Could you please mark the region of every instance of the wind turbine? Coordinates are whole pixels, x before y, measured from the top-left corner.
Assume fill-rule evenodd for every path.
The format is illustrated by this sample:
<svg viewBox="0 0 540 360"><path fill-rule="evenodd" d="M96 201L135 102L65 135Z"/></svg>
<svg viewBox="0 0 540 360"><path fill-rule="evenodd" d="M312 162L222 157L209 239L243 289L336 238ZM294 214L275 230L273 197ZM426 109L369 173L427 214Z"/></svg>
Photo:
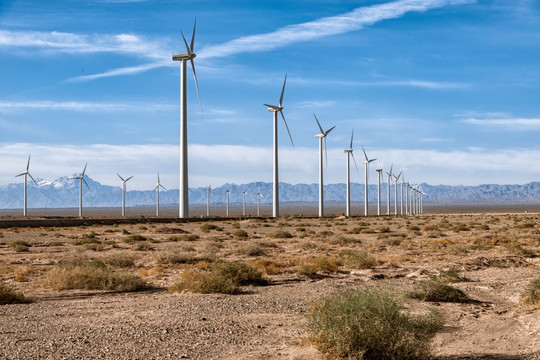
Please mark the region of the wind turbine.
<svg viewBox="0 0 540 360"><path fill-rule="evenodd" d="M130 179L134 177L132 176L126 179L123 178L117 173L118 176L121 180L123 184L122 187L122 216L125 216L125 204L126 186L126 182L130 180Z"/></svg>
<svg viewBox="0 0 540 360"><path fill-rule="evenodd" d="M79 182L79 217L82 217L82 183L85 182L83 183L87 186L88 190L90 190L89 186L84 178L86 169L87 168L87 164L85 164L83 171L80 176L76 177L71 177L71 179L77 180L78 178Z"/></svg>
<svg viewBox="0 0 540 360"><path fill-rule="evenodd" d="M245 191L243 191L243 213L242 211L243 216L246 216L246 196L247 192Z"/></svg>
<svg viewBox="0 0 540 360"><path fill-rule="evenodd" d="M358 168L353 154L353 141L354 129L351 133L351 138L350 145L349 149L344 150L344 153L348 154L347 155L347 159L346 163L347 168L346 177L347 182L346 199L346 216L350 218L350 157L352 156L355 166L358 172Z"/></svg>
<svg viewBox="0 0 540 360"><path fill-rule="evenodd" d="M383 172L382 166L380 163L379 166L376 170L378 174L378 208L377 213L379 217L381 214L381 186L382 170Z"/></svg>
<svg viewBox="0 0 540 360"><path fill-rule="evenodd" d="M162 190L167 190L161 185L160 180L159 171L158 173L158 181L154 190L156 190L157 197L156 200L156 216L159 217L159 198L160 188L164 189Z"/></svg>
<svg viewBox="0 0 540 360"><path fill-rule="evenodd" d="M390 215L390 209L391 201L390 196L391 178L393 176L392 172L393 166L392 164L391 167L390 171L386 173L387 177L387 215Z"/></svg>
<svg viewBox="0 0 540 360"><path fill-rule="evenodd" d="M369 163L370 163L376 160L377 159L368 159L368 157L362 145L362 149L365 157L365 161L363 162L365 166L365 216L368 216L368 167Z"/></svg>
<svg viewBox="0 0 540 360"><path fill-rule="evenodd" d="M226 215L228 218L229 214L229 201L230 193L230 189L227 189L226 192Z"/></svg>
<svg viewBox="0 0 540 360"><path fill-rule="evenodd" d="M279 101L279 105L272 105L264 104L264 106L267 106L269 112L273 112L273 217L279 217L279 186L278 163L278 111L282 117L290 138L292 145L294 146L293 140L283 113L283 108L282 104L287 75L285 77L281 94Z"/></svg>
<svg viewBox="0 0 540 360"><path fill-rule="evenodd" d="M395 182L395 201L394 205L395 209L395 215L398 215L398 200L397 202L398 194L398 188L397 190L398 185L398 181L402 173L403 172L400 172L397 177L393 174L393 175Z"/></svg>
<svg viewBox="0 0 540 360"><path fill-rule="evenodd" d="M24 174L24 201L23 212L23 216L27 216L27 177L30 176L30 177L34 182L37 186L39 186L35 180L29 172L30 155L29 155L27 163L26 171L20 174L15 176L16 177L23 176Z"/></svg>
<svg viewBox="0 0 540 360"><path fill-rule="evenodd" d="M406 195L405 202L405 214L408 215L409 215L409 205L408 207L409 199L409 182L407 182L405 186L405 197Z"/></svg>
<svg viewBox="0 0 540 360"><path fill-rule="evenodd" d="M172 56L172 61L181 61L180 92L180 178L179 201L179 218L189 218L189 212L188 167L187 123L187 83L186 78L187 62L190 60L191 64L202 115L202 107L196 73L193 59L197 56L194 52L194 42L196 26L196 18L189 47L183 33L181 33L187 52L178 54Z"/></svg>
<svg viewBox="0 0 540 360"><path fill-rule="evenodd" d="M326 164L327 162L327 155L326 136L336 127L334 126L326 131L324 131L319 122L315 114L313 114L321 133L314 136L319 139L319 199L319 217L324 217L324 194L323 187L324 183L323 178L323 138L324 140L324 149L326 157Z"/></svg>
<svg viewBox="0 0 540 360"><path fill-rule="evenodd" d="M400 214L403 215L404 215L404 209L403 205L404 201L404 197L403 190L405 181L404 177L404 173L403 176L401 178L401 188L400 186L401 192L401 196L400 200L401 208Z"/></svg>
<svg viewBox="0 0 540 360"><path fill-rule="evenodd" d="M263 197L260 191L260 188L257 194L257 215L259 218L260 214L260 198Z"/></svg>
<svg viewBox="0 0 540 360"><path fill-rule="evenodd" d="M209 185L207 189L207 215L209 218L210 214L210 199L211 185Z"/></svg>

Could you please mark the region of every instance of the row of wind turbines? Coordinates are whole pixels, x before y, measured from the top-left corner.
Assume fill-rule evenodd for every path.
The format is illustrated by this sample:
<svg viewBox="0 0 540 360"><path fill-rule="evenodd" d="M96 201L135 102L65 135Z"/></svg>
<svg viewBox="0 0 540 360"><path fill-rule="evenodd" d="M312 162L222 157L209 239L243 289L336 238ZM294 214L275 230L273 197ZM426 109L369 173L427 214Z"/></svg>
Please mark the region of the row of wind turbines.
<svg viewBox="0 0 540 360"><path fill-rule="evenodd" d="M194 43L196 27L196 18L189 46L183 33L181 33L186 49L186 53L177 54L172 56L172 61L181 61L180 82L180 182L179 207L179 218L189 218L188 159L187 134L187 82L186 78L187 62L191 63L192 70L202 115L202 106L194 62L196 55L194 51ZM272 217L279 217L279 177L278 154L278 113L281 115L292 145L294 146L293 139L283 113L283 100L287 77L285 77L278 105L263 104L273 115L273 178ZM402 176L401 191L401 214L414 214L423 212L422 200L424 193L419 189L407 183L406 191L405 212L403 205L404 196L403 195L405 183ZM324 216L323 167L323 138L326 153L326 137L336 126L324 131L318 119L314 114L315 119L321 132L315 136L319 141L319 216ZM347 193L346 216L350 216L350 159L351 155L355 163L352 146L354 134L352 132L350 147L345 152L347 156ZM390 216L390 180L394 176L395 184L395 210L393 214L397 215L398 181L402 174L396 175L392 173L392 169L387 173L388 181L388 191L387 212ZM368 165L376 159L369 160L362 146L365 158L364 162L366 171L365 186L365 215L368 216ZM381 165L377 170L379 174L378 203L378 215L381 215L381 204L380 187L382 171ZM210 213L209 197L210 191L210 186L208 190L207 215ZM244 194L243 212L245 216L245 192ZM227 191L227 216L229 208ZM260 206L258 204L258 215Z"/></svg>
<svg viewBox="0 0 540 360"><path fill-rule="evenodd" d="M179 218L189 218L189 196L188 177L187 110L187 62L190 61L202 115L202 105L194 62L195 56L194 45L196 26L196 20L189 46L183 33L181 33L183 41L186 47L186 53L177 54L172 56L172 61L180 61L181 65L180 78L180 169L179 204ZM391 215L390 208L390 189L391 179L394 178L395 188L394 215L398 215L398 182L401 176L401 215L423 213L423 192L417 187L405 182L402 171L397 176L392 173L393 165L387 174L388 184L387 215ZM273 180L272 217L279 217L279 177L278 154L278 112L281 116L293 147L294 142L283 112L283 101L287 78L286 74L285 76L278 105L263 104L273 115ZM319 216L324 217L324 199L323 148L327 163L326 137L336 127L334 126L325 131L322 127L317 116L313 114L319 129L320 133L314 136L319 140ZM347 154L347 177L346 216L351 216L350 177L350 158L352 157L358 171L358 167L353 153L353 142L354 132L352 132L349 148L343 151ZM28 176L39 186L29 171L30 159L29 155L26 171L16 176L24 176L24 206L23 215L27 217L27 188ZM365 159L364 163L365 167L365 215L368 216L368 165L377 159L369 159L363 147L362 148ZM72 177L73 180L79 180L79 216L82 216L82 197L83 181L89 190L90 188L84 177L87 165L85 165L82 174ZM116 173L122 182L122 216L125 216L126 183L134 176L125 178ZM378 171L378 215L381 215L381 192L380 188L383 168L379 166ZM158 172L158 181L155 188L157 194L156 203L156 216L159 216L159 189L167 190L161 185ZM259 190L257 197L257 215L260 216L260 199L262 195ZM207 215L210 216L210 187L208 187L207 210ZM245 192L244 190L242 213L246 216ZM229 191L228 189L226 212L229 216Z"/></svg>

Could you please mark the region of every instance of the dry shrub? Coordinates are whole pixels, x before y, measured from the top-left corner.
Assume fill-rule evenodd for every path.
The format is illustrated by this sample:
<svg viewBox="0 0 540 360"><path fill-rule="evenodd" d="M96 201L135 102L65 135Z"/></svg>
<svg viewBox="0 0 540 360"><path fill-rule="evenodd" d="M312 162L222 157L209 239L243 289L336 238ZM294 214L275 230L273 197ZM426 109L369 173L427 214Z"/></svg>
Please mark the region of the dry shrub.
<svg viewBox="0 0 540 360"><path fill-rule="evenodd" d="M264 249L260 244L256 243L252 243L246 245L239 249L239 254L250 256L262 256L266 254Z"/></svg>
<svg viewBox="0 0 540 360"><path fill-rule="evenodd" d="M15 240L17 241L12 241L7 245L12 248L17 252L27 252L31 250L29 249L32 245L32 244L26 241L22 240Z"/></svg>
<svg viewBox="0 0 540 360"><path fill-rule="evenodd" d="M148 238L139 234L132 234L123 239L124 242L129 244L133 244L137 242L146 241L150 238Z"/></svg>
<svg viewBox="0 0 540 360"><path fill-rule="evenodd" d="M199 236L194 234L183 234L185 235L175 236L171 236L167 238L167 241L175 242L180 241L195 241L199 239Z"/></svg>
<svg viewBox="0 0 540 360"><path fill-rule="evenodd" d="M95 260L90 261L80 260L71 260L62 262L45 274L43 281L44 286L58 290L78 289L89 290L135 291L147 288L148 284L138 276L126 273L115 272L109 268L106 264L101 261Z"/></svg>
<svg viewBox="0 0 540 360"><path fill-rule="evenodd" d="M153 251L154 249L151 245L145 242L141 242L136 244L135 245L133 248L134 250L139 251Z"/></svg>
<svg viewBox="0 0 540 360"><path fill-rule="evenodd" d="M252 264L255 267L262 270L265 274L270 275L280 274L285 272L287 267L287 264L281 262L265 259L255 260Z"/></svg>
<svg viewBox="0 0 540 360"><path fill-rule="evenodd" d="M290 232L281 230L279 230L268 234L268 237L272 238L279 239L293 238L293 236Z"/></svg>
<svg viewBox="0 0 540 360"><path fill-rule="evenodd" d="M351 237L347 237L340 234L332 236L329 240L329 243L335 245L342 245L342 246L355 244L356 245L361 244L361 240Z"/></svg>
<svg viewBox="0 0 540 360"><path fill-rule="evenodd" d="M208 233L212 230L219 231L223 231L223 228L220 227L214 224L209 223L202 225L200 229L204 232L207 233Z"/></svg>
<svg viewBox="0 0 540 360"><path fill-rule="evenodd" d="M355 251L351 250L345 250L340 252L339 256L343 263L345 265L351 268L358 269L368 269L373 267L377 265L377 259L374 257L368 254L368 252L364 250Z"/></svg>
<svg viewBox="0 0 540 360"><path fill-rule="evenodd" d="M196 256L197 255L187 254L170 253L166 253L159 256L158 262L163 265L189 264L195 264L202 261L206 261L212 263L217 261L217 257L214 255L203 254Z"/></svg>
<svg viewBox="0 0 540 360"><path fill-rule="evenodd" d="M24 267L16 272L15 279L16 281L20 282L24 282L29 281L29 277L31 276L39 273L38 269L34 267Z"/></svg>
<svg viewBox="0 0 540 360"><path fill-rule="evenodd" d="M540 278L532 280L528 285L521 295L522 302L525 304L532 305L536 309L540 309Z"/></svg>
<svg viewBox="0 0 540 360"><path fill-rule="evenodd" d="M248 239L249 235L245 230L237 230L232 233L232 235L236 238L241 240L245 240Z"/></svg>
<svg viewBox="0 0 540 360"><path fill-rule="evenodd" d="M183 234L188 232L180 228L172 227L162 227L158 229L157 228L156 233L163 234Z"/></svg>
<svg viewBox="0 0 540 360"><path fill-rule="evenodd" d="M139 270L138 274L141 276L159 276L164 274L165 273L165 269L163 267L157 266L158 267L153 267L149 269L143 269Z"/></svg>
<svg viewBox="0 0 540 360"><path fill-rule="evenodd" d="M410 298L418 299L423 301L436 302L463 302L469 299L467 295L462 291L449 285L445 282L438 279L430 279L432 280L423 281L418 284L415 290L412 291L407 294Z"/></svg>
<svg viewBox="0 0 540 360"><path fill-rule="evenodd" d="M136 266L135 265L135 258L132 256L125 253L117 253L119 254L114 254L102 260L104 263L114 267L127 268Z"/></svg>
<svg viewBox="0 0 540 360"><path fill-rule="evenodd" d="M535 256L534 252L528 249L523 248L516 240L510 242L504 243L502 245L506 250L513 254L526 256L531 257Z"/></svg>
<svg viewBox="0 0 540 360"><path fill-rule="evenodd" d="M255 268L243 263L234 262L230 263L214 263L209 271L197 271L191 270L183 273L180 282L169 288L169 292L178 292L187 291L207 294L212 293L238 294L241 290L240 286L253 285L265 285L269 282L263 277L262 273Z"/></svg>
<svg viewBox="0 0 540 360"><path fill-rule="evenodd" d="M19 303L28 303L32 301L27 298L21 293L18 292L7 285L2 281L0 281L0 305L14 304Z"/></svg>
<svg viewBox="0 0 540 360"><path fill-rule="evenodd" d="M320 272L329 273L336 273L341 265L340 259L334 257L322 256L318 256L301 260L298 268L298 272L303 275L309 276L313 276Z"/></svg>
<svg viewBox="0 0 540 360"><path fill-rule="evenodd" d="M423 360L431 358L430 340L441 327L443 323L442 316L434 310L422 315L414 315L404 310L403 306L396 296L386 293L378 292L372 289L364 289L343 292L324 299L315 304L308 316L307 328L312 342L327 358L337 359L376 360L398 359Z"/></svg>

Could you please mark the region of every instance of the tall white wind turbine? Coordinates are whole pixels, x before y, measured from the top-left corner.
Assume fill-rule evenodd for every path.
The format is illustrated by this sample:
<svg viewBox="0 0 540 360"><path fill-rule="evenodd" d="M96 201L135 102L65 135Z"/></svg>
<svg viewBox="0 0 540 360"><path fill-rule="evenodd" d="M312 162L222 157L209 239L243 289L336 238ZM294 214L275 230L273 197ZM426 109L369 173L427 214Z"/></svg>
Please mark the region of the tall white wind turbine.
<svg viewBox="0 0 540 360"><path fill-rule="evenodd" d="M84 181L84 183L87 187L89 191L90 189L90 188L85 179L84 180L85 173L87 166L87 164L85 164L83 171L80 176L74 177L73 177L70 179L79 180L79 217L82 217L82 184Z"/></svg>
<svg viewBox="0 0 540 360"><path fill-rule="evenodd" d="M400 189L401 193L400 201L401 209L400 214L403 215L404 215L404 205L403 207L404 201L404 190L405 178L404 174L402 174L401 181L401 185Z"/></svg>
<svg viewBox="0 0 540 360"><path fill-rule="evenodd" d="M158 181L154 190L156 190L156 197L157 195L156 202L156 216L159 217L159 205L160 201L159 197L160 193L160 188L161 188L166 191L165 187L162 186L160 182L160 178L159 173L158 171Z"/></svg>
<svg viewBox="0 0 540 360"><path fill-rule="evenodd" d="M275 105L263 104L268 107L268 111L273 113L273 217L279 217L279 185L278 162L278 112L281 114L292 144L294 146L293 140L282 110L283 110L283 101L284 91L286 83L287 75L285 77L279 101L279 105Z"/></svg>
<svg viewBox="0 0 540 360"><path fill-rule="evenodd" d="M180 92L180 178L179 201L179 218L189 218L189 198L188 175L188 155L187 132L187 84L186 75L187 63L189 60L191 64L201 111L202 115L202 107L196 73L193 59L197 56L194 52L194 42L196 26L196 20L195 20L191 41L189 46L182 32L182 36L187 52L178 54L172 56L172 61L181 61Z"/></svg>
<svg viewBox="0 0 540 360"><path fill-rule="evenodd" d="M20 174L16 175L17 176L15 177L24 176L24 201L23 212L23 216L27 216L27 186L28 184L27 179L28 175L36 185L39 186L35 180L29 172L30 155L29 155L27 163L26 171Z"/></svg>
<svg viewBox="0 0 540 360"><path fill-rule="evenodd" d="M117 173L118 177L121 179L122 183L122 216L125 216L125 205L126 187L126 183L134 176L128 177L130 178L125 179Z"/></svg>
<svg viewBox="0 0 540 360"><path fill-rule="evenodd" d="M398 215L398 181L402 173L401 171L396 177L393 173L393 175L395 182L395 200L394 205L395 209L394 214L397 215Z"/></svg>
<svg viewBox="0 0 540 360"><path fill-rule="evenodd" d="M324 140L324 152L326 155L326 163L327 161L327 157L326 136L336 127L334 126L326 131L324 131L317 118L315 114L313 114L321 133L314 136L319 139L319 217L324 217L324 192L323 188L324 184L323 171L323 138Z"/></svg>
<svg viewBox="0 0 540 360"><path fill-rule="evenodd" d="M377 213L379 217L381 214L381 185L382 173L383 169L381 163L378 168L376 170L378 174L378 201L377 199L378 204Z"/></svg>
<svg viewBox="0 0 540 360"><path fill-rule="evenodd" d="M393 176L392 172L393 166L392 164L391 167L390 171L386 173L387 177L387 215L390 215L391 198L390 197L391 177Z"/></svg>
<svg viewBox="0 0 540 360"><path fill-rule="evenodd" d="M362 145L362 149L365 157L364 163L365 167L365 216L368 216L368 167L369 163L370 163L376 160L377 159L368 159L368 157Z"/></svg>
<svg viewBox="0 0 540 360"><path fill-rule="evenodd" d="M358 167L355 160L353 152L353 141L354 129L351 133L350 148L343 151L347 154L346 169L347 169L346 174L346 185L347 183L346 190L346 216L349 217L351 216L351 212L350 210L351 206L350 193L350 157L352 156L355 166L358 172Z"/></svg>

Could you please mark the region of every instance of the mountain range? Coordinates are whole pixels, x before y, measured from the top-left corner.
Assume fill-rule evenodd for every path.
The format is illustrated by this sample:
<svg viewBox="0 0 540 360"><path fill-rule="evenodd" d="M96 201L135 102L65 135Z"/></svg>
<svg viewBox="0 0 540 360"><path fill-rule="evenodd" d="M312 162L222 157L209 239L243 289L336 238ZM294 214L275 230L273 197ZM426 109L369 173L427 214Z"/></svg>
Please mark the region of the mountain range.
<svg viewBox="0 0 540 360"><path fill-rule="evenodd" d="M424 203L450 204L455 203L531 203L540 202L540 182L534 182L522 185L502 185L492 184L473 186L456 186L420 184L420 188L425 192ZM56 208L77 207L79 199L79 182L68 177L62 177L52 181L36 179L39 186L30 181L28 187L28 207L33 208ZM225 184L211 190L211 203L226 203L226 191L230 190L230 204L243 202L243 192L246 191L246 203L256 203L258 191L262 194L261 203L272 203L272 183L255 182L241 185ZM118 186L103 185L87 176L84 177L92 191L84 187L83 192L84 207L117 207L121 205L122 189ZM318 202L318 184L294 184L280 183L280 202ZM23 182L0 186L0 209L22 208L23 204ZM134 206L155 205L156 193L152 190L129 190L126 195L126 206ZM329 184L324 187L326 201L345 201L346 184ZM178 204L179 193L177 189L160 191L160 204L167 205ZM191 188L190 195L190 203L203 204L207 202L207 188ZM351 200L357 202L364 202L364 184L351 183ZM377 202L377 185L369 185L369 202ZM382 203L386 204L387 192L387 184L381 184ZM392 202L394 198L394 185L391 189ZM400 190L398 185L398 199Z"/></svg>

